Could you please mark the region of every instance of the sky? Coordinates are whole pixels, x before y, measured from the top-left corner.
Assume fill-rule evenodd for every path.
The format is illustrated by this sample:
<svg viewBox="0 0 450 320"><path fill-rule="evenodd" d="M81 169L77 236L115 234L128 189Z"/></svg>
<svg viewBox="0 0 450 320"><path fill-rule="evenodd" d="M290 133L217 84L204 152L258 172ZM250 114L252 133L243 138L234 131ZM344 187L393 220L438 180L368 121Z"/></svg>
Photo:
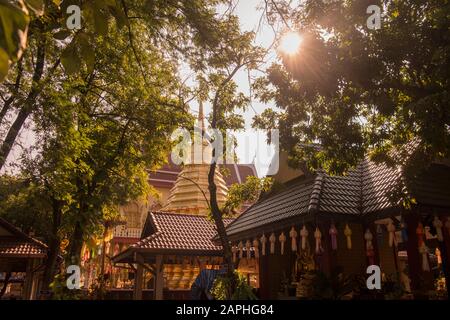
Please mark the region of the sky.
<svg viewBox="0 0 450 320"><path fill-rule="evenodd" d="M247 164L254 163L260 177L265 175L274 155L274 146L268 146L266 142L266 134L261 131L257 132L251 128L252 119L256 114L260 114L267 108L273 108L273 106L263 104L253 97L251 103L246 112L237 112L243 115L245 122L245 131L235 134L238 142L238 146L236 152L238 159L238 163L242 163ZM239 18L242 31L252 31L256 32L256 36L254 44L262 47L266 49L270 48L275 38L274 30L269 26L265 20L260 24L260 20L263 14L262 10L257 7L265 1L259 0L240 0L237 4L234 12ZM249 79L247 70L240 70L233 79L238 85L239 90L250 97L250 92ZM269 66L277 59L276 51L272 48L266 58L266 62L262 69ZM250 74L252 78L263 76L263 72L255 71ZM190 107L194 113L198 112L198 105L195 101ZM209 113L211 109L210 105L204 104L205 114Z"/></svg>

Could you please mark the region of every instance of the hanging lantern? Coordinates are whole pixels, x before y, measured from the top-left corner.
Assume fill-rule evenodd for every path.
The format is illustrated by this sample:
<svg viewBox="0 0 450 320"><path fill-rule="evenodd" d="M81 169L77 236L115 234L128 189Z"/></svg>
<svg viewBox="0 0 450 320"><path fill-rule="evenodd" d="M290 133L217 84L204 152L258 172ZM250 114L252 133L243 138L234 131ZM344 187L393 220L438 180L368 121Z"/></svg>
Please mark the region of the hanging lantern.
<svg viewBox="0 0 450 320"><path fill-rule="evenodd" d="M416 227L416 232L418 240L418 245L419 249L424 243L424 238L423 240L424 234L424 230L423 226L421 222L419 222L417 228Z"/></svg>
<svg viewBox="0 0 450 320"><path fill-rule="evenodd" d="M309 233L305 225L303 225L303 227L300 232L301 240L301 246L302 250L305 250L306 248L306 244L307 238L309 234Z"/></svg>
<svg viewBox="0 0 450 320"><path fill-rule="evenodd" d="M314 233L315 243L315 251L316 253L320 253L324 250L322 250L321 240L322 234L319 228L317 226Z"/></svg>
<svg viewBox="0 0 450 320"><path fill-rule="evenodd" d="M369 264L373 265L374 263L374 249L372 241L373 240L373 236L369 228L367 228L366 233L365 231L364 237L366 241L366 254L369 259Z"/></svg>
<svg viewBox="0 0 450 320"><path fill-rule="evenodd" d="M291 238L291 250L294 252L298 251L297 250L297 242L296 240L297 236L297 232L294 227L292 227L289 234Z"/></svg>
<svg viewBox="0 0 450 320"><path fill-rule="evenodd" d="M237 259L237 252L238 250L236 246L232 246L231 251L232 249L232 255L233 263L236 263Z"/></svg>
<svg viewBox="0 0 450 320"><path fill-rule="evenodd" d="M245 244L246 250L246 258L249 259L250 259L251 255L250 251L251 247L251 241L249 240L247 240Z"/></svg>
<svg viewBox="0 0 450 320"><path fill-rule="evenodd" d="M403 217L402 216L400 224L402 240L407 243L408 239L407 225Z"/></svg>
<svg viewBox="0 0 450 320"><path fill-rule="evenodd" d="M331 244L332 250L337 250L337 230L334 224L331 224L329 231L329 232L331 239Z"/></svg>
<svg viewBox="0 0 450 320"><path fill-rule="evenodd" d="M276 238L274 233L272 233L269 238L270 246L270 253L273 254L275 253L275 246Z"/></svg>
<svg viewBox="0 0 450 320"><path fill-rule="evenodd" d="M422 270L425 271L430 271L430 267L428 261L428 249L423 241L420 247L419 246L419 251L422 255Z"/></svg>
<svg viewBox="0 0 450 320"><path fill-rule="evenodd" d="M265 256L266 252L266 247L267 239L265 235L264 233L260 239L262 246L262 255Z"/></svg>
<svg viewBox="0 0 450 320"><path fill-rule="evenodd" d="M352 242L351 238L352 234L352 230L350 228L348 224L347 223L344 230L344 234L346 238L347 247L349 250L352 249Z"/></svg>
<svg viewBox="0 0 450 320"><path fill-rule="evenodd" d="M279 240L281 244L281 255L285 254L284 253L284 244L286 240L286 235L285 237L284 232L282 232L279 237Z"/></svg>
<svg viewBox="0 0 450 320"><path fill-rule="evenodd" d="M243 257L243 246L244 248L242 241L240 241L238 245L239 255L239 259L242 259Z"/></svg>
<svg viewBox="0 0 450 320"><path fill-rule="evenodd" d="M442 230L443 224L441 220L439 220L438 216L434 216L433 225L436 229L436 233L438 241L442 242L443 240L443 235Z"/></svg>
<svg viewBox="0 0 450 320"><path fill-rule="evenodd" d="M387 230L389 234L389 246L392 247L393 245L397 246L397 242L395 237L395 233L396 229L394 224L393 224L392 220L390 220L387 226Z"/></svg>
<svg viewBox="0 0 450 320"><path fill-rule="evenodd" d="M253 244L255 257L257 260L259 257L259 242L256 238L253 240Z"/></svg>

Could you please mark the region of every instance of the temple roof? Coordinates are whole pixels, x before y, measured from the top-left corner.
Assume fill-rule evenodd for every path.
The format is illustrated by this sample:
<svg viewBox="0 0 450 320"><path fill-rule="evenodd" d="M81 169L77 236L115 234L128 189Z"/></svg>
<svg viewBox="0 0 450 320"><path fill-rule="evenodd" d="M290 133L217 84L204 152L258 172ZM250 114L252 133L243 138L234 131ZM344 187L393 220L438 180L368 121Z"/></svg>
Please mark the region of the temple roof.
<svg viewBox="0 0 450 320"><path fill-rule="evenodd" d="M405 192L415 199L418 205L450 208L450 167L442 164L433 164L421 174L416 175L410 182L406 183L400 166L390 167L385 164L377 164L366 159L345 176L332 176L322 173L317 173L313 178L296 179L281 191L268 195L253 205L227 227L227 232L229 236L250 232L260 232L268 228L289 226L294 223L300 223L307 219L314 219L319 216L335 219L357 220L362 221L365 217L376 216L397 212L401 206L397 191Z"/></svg>
<svg viewBox="0 0 450 320"><path fill-rule="evenodd" d="M4 219L0 217L0 258L29 258L27 257L38 258L45 257L48 249L46 245L40 241L34 238L29 236L8 222Z"/></svg>
<svg viewBox="0 0 450 320"><path fill-rule="evenodd" d="M177 214L165 212L152 212L148 214L141 240L131 246L123 252L113 258L114 262L121 262L125 260L135 252L144 252L158 254L204 255L220 255L222 252L222 247L213 243L212 239L216 233L214 222L209 220L206 216L202 216L185 214ZM232 219L224 219L225 226L229 224Z"/></svg>

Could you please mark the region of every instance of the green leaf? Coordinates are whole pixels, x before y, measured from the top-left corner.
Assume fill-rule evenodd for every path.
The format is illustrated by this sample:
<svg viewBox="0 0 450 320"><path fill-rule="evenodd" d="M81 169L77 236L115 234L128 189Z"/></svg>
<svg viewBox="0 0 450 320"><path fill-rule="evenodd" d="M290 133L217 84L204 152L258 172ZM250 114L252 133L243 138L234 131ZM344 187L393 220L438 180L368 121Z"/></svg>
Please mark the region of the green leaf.
<svg viewBox="0 0 450 320"><path fill-rule="evenodd" d="M82 33L78 35L77 41L79 45L80 53L80 55L88 70L89 73L93 70L95 61L95 52L92 45L89 40L89 36L84 33Z"/></svg>
<svg viewBox="0 0 450 320"><path fill-rule="evenodd" d="M52 36L56 39L59 40L63 40L70 36L72 33L70 31L66 30L62 30L57 32Z"/></svg>
<svg viewBox="0 0 450 320"><path fill-rule="evenodd" d="M79 71L79 69L81 62L80 58L77 54L75 49L73 45L69 45L69 46L65 48L61 55L61 62L67 74L73 74Z"/></svg>
<svg viewBox="0 0 450 320"><path fill-rule="evenodd" d="M7 54L10 60L14 61L18 59L25 48L26 45L27 33L29 18L25 11L18 7L9 3L7 0L0 0L0 46Z"/></svg>
<svg viewBox="0 0 450 320"><path fill-rule="evenodd" d="M9 65L9 58L7 53L1 48L0 49L0 82L4 80L6 77L8 73Z"/></svg>

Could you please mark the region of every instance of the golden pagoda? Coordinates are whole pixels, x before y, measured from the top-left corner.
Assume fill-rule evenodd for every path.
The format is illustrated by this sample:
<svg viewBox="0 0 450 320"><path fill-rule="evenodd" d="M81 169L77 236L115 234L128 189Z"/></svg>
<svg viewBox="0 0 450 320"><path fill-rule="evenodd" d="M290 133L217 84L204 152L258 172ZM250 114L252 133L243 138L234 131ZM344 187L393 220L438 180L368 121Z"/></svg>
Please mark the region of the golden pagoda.
<svg viewBox="0 0 450 320"><path fill-rule="evenodd" d="M209 200L208 177L212 156L212 147L204 137L205 129L205 123L202 103L200 101L197 123L197 127L202 130L196 130L197 138L194 138L194 144L191 145L190 159L183 166L182 172L181 170L167 200L167 205L161 211L177 213L201 215L205 215L209 212L209 208L208 204ZM217 166L215 174L215 181L217 188L217 199L219 206L224 204L227 196L228 188L224 179ZM198 147L195 145L195 141L201 141Z"/></svg>

